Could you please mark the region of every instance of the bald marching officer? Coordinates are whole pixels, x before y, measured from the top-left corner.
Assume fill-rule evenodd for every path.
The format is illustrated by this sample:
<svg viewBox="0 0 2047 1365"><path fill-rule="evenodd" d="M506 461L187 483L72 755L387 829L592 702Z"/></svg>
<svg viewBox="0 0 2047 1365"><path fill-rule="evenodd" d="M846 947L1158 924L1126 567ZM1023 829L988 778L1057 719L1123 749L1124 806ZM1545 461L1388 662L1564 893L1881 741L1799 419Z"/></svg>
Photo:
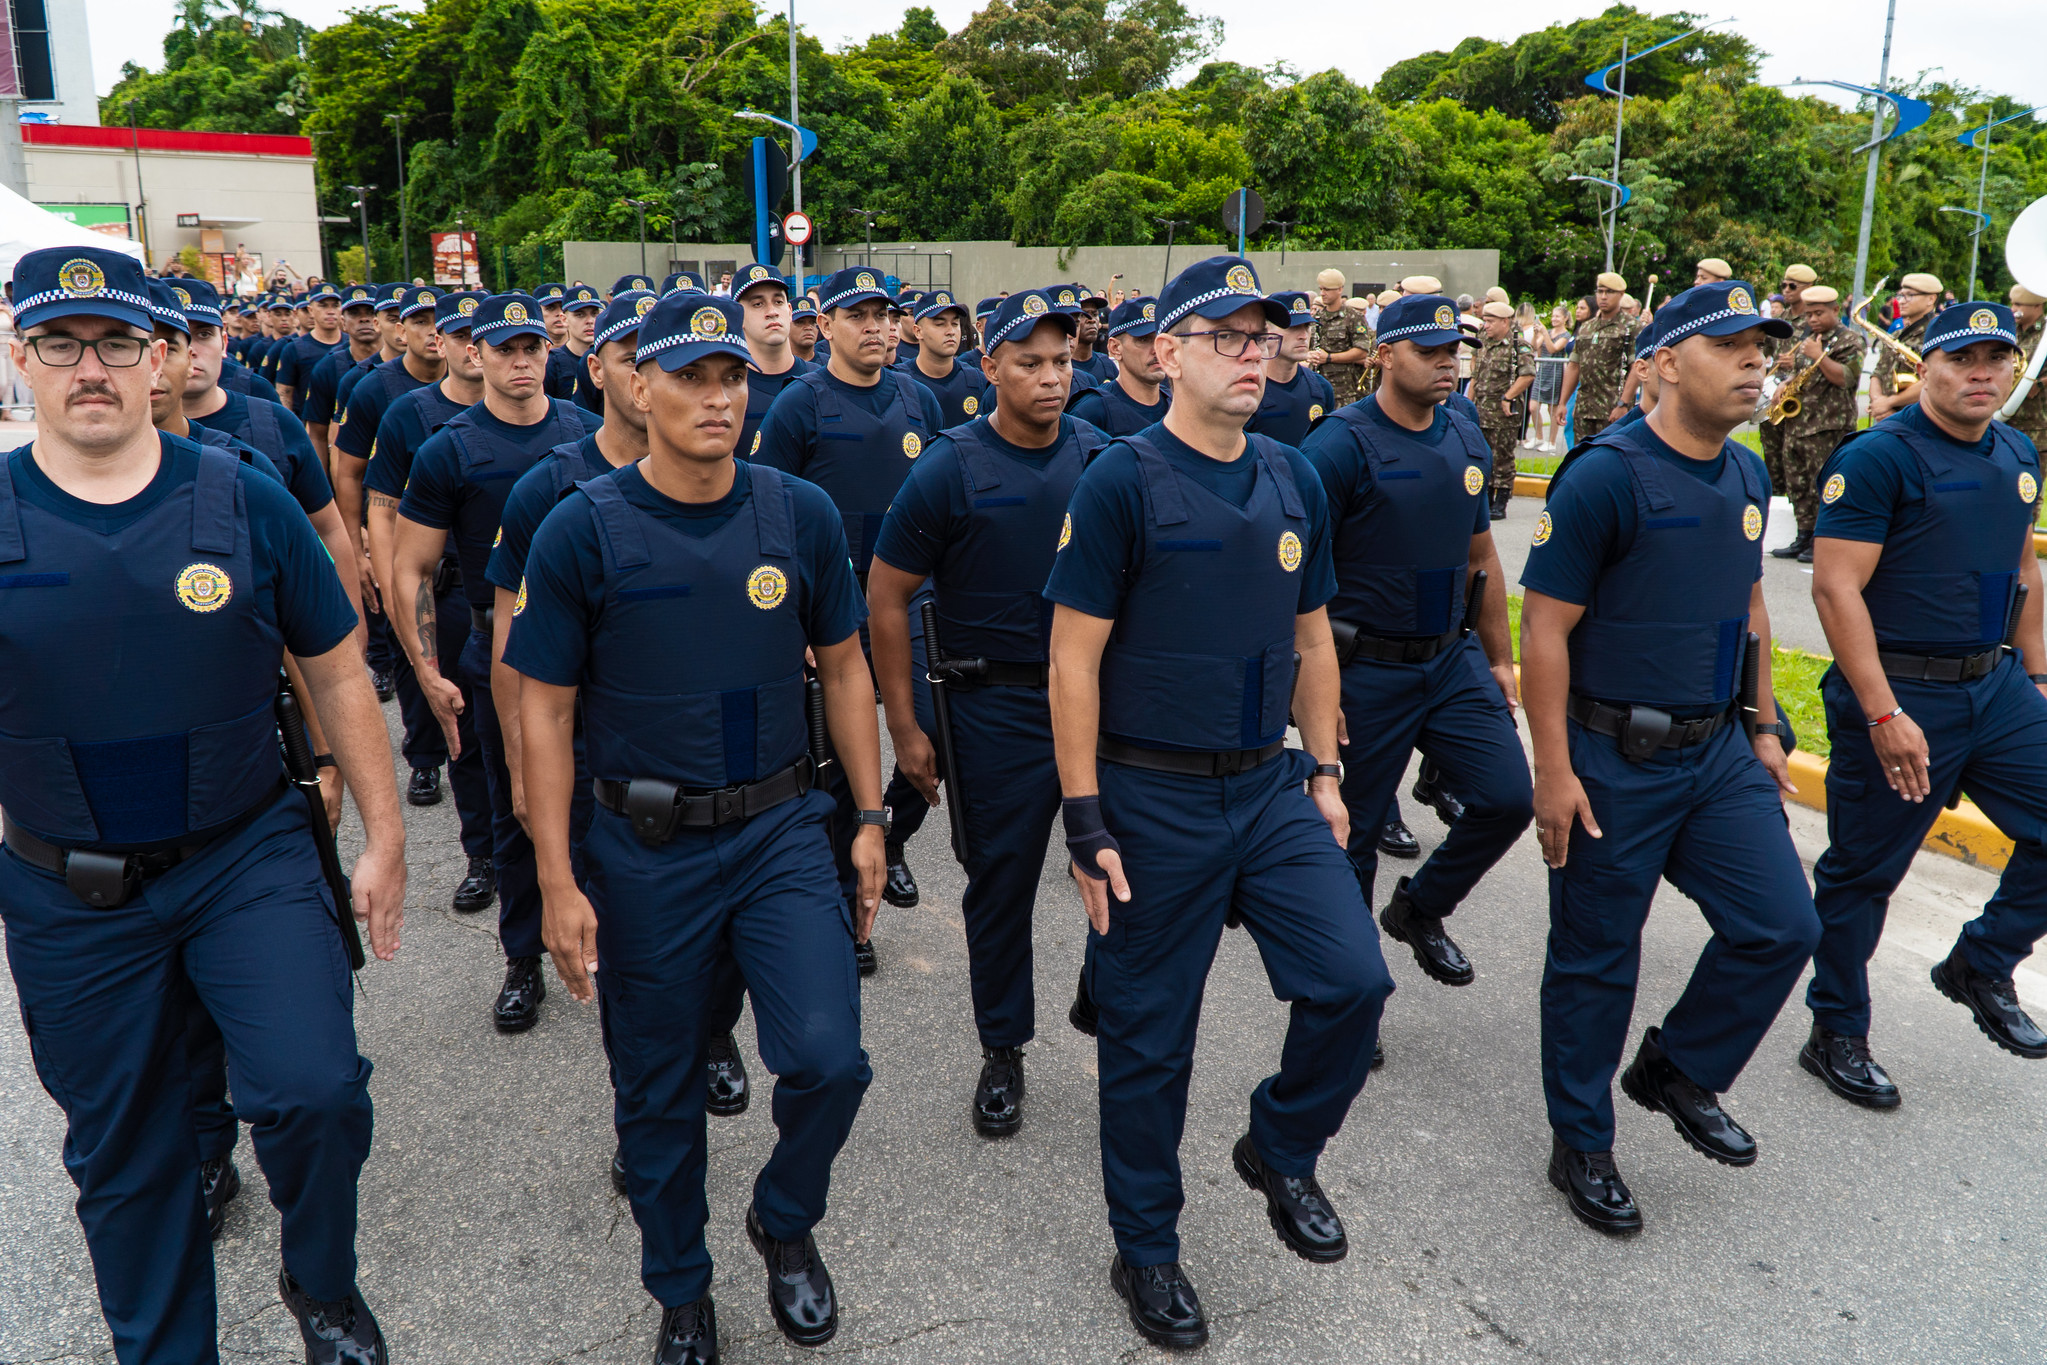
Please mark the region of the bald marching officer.
<svg viewBox="0 0 2047 1365"><path fill-rule="evenodd" d="M1530 778L1512 716L1517 702L1504 579L1491 529L1486 482L1492 456L1483 432L1445 401L1455 392L1458 350L1471 342L1458 326L1454 303L1442 295L1405 295L1381 313L1377 334L1380 383L1375 393L1338 411L1309 434L1303 452L1320 477L1332 516L1336 593L1329 606L1347 735L1340 791L1351 818L1348 850L1368 903L1373 902L1380 832L1413 749L1420 748L1464 807L1444 841L1412 877L1400 877L1380 921L1390 937L1407 945L1424 973L1447 986L1467 985L1476 972L1443 923L1527 827L1532 815ZM1469 602L1474 573L1485 572L1484 600Z"/></svg>
<svg viewBox="0 0 2047 1365"><path fill-rule="evenodd" d="M1158 300L1159 356L1176 394L1164 422L1109 445L1079 478L1045 595L1054 603L1049 693L1068 850L1092 930L1103 1179L1117 1251L1109 1276L1140 1334L1160 1346L1195 1347L1207 1339L1206 1315L1180 1260L1178 1221L1183 1199L1179 1154L1201 995L1226 919L1238 917L1256 940L1276 995L1292 1008L1279 1070L1252 1094L1249 1129L1232 1154L1238 1176L1262 1195L1282 1243L1308 1261L1330 1263L1348 1254L1344 1227L1315 1178L1316 1161L1366 1080L1390 980L1343 844L1349 824L1337 787L1338 676L1324 606L1335 592L1329 511L1318 479L1300 452L1242 430L1260 402L1263 359L1277 350L1289 312L1263 297L1249 262L1225 255L1196 263L1170 282ZM1306 750L1284 748L1291 698Z"/></svg>
<svg viewBox="0 0 2047 1365"><path fill-rule="evenodd" d="M504 980L492 1006L492 1026L501 1033L521 1032L534 1026L547 989L541 970L541 906L532 845L515 803L518 791L491 690L496 651L494 623L495 590L487 577L488 556L500 533L502 511L515 481L551 450L595 430L600 422L584 408L544 394L546 340L539 302L528 294L489 295L469 315L465 358L481 375L481 401L449 417L413 454L395 519L392 596L410 606L401 634L421 689L447 737L451 755L461 750L459 713L474 705L473 725L490 799L492 854L499 904L498 933L507 964ZM471 626L458 657L444 660L434 576L445 545L453 545ZM467 698L447 673L459 670L469 686Z"/></svg>
<svg viewBox="0 0 2047 1365"><path fill-rule="evenodd" d="M1549 1177L1581 1220L1607 1234L1639 1231L1642 1217L1613 1160L1612 1078L1618 1067L1634 1002L1643 922L1664 878L1699 905L1713 931L1685 990L1662 1022L1647 1029L1621 1087L1641 1107L1667 1115L1688 1145L1733 1167L1755 1162L1757 1143L1718 1103L1752 1055L1808 961L1820 930L1780 801L1790 789L1784 727L1770 698L1770 623L1762 594L1760 546L1770 493L1759 457L1725 438L1753 412L1771 356L1767 338L1789 335L1788 324L1759 315L1745 281L1687 289L1658 310L1658 404L1647 418L1594 437L1559 468L1523 574L1522 673L1534 749L1536 825L1550 873L1550 931L1542 994L1542 1074L1554 1138ZM1737 710L1745 646L1753 633L1759 666L1754 740L1745 737Z"/></svg>
<svg viewBox="0 0 2047 1365"><path fill-rule="evenodd" d="M777 1079L773 1108L779 1134L743 1222L766 1265L773 1319L793 1344L818 1347L836 1333L840 1309L811 1229L824 1217L832 1162L846 1139L872 1072L860 1043L860 997L853 946L878 906L886 828L871 677L857 634L864 608L849 564L839 511L815 485L735 458L750 360L738 302L680 290L663 297L640 326L629 400L647 416L649 456L582 485L550 512L532 541L505 661L521 673L529 807L542 871L548 947L571 994L600 1002L610 1050L627 1194L642 1235L642 1283L664 1308L653 1358L662 1365L705 1365L719 1358L706 1227L703 1019L696 1008L726 963L736 963L753 998L763 1054ZM828 829L834 804L814 786L805 700L805 649L814 654L831 740L860 808L857 909L840 896ZM579 886L570 854L574 731L579 696L598 811L582 846L588 872Z"/></svg>
<svg viewBox="0 0 2047 1365"><path fill-rule="evenodd" d="M1108 381L1089 388L1075 387L1068 400L1068 410L1073 416L1114 436L1134 434L1162 420L1170 400L1170 390L1159 367L1154 343L1158 330L1156 315L1157 300L1150 296L1133 296L1109 311L1105 320L1107 353L1116 362L1116 374Z"/></svg>
<svg viewBox="0 0 2047 1365"><path fill-rule="evenodd" d="M1814 869L1815 900L1824 929L1807 998L1815 1023L1800 1063L1845 1099L1871 1107L1895 1107L1900 1092L1868 1050L1871 1007L1867 970L1891 896L1944 803L1965 792L2015 845L1998 890L1931 975L1937 990L1969 1009L1989 1040L2022 1058L2047 1058L2047 1037L2017 1001L2012 975L2047 929L2047 656L2041 644L2042 574L2032 541L2041 477L2039 452L2028 438L1993 417L2010 393L2017 332L2006 305L1969 301L1940 310L1925 330L1918 401L1840 445L1825 466L1814 556L1813 596L1836 663L1821 680L1832 750L1827 785L1830 846Z"/></svg>
<svg viewBox="0 0 2047 1365"><path fill-rule="evenodd" d="M756 460L822 486L840 509L848 544L862 591L885 512L919 456L945 425L939 401L926 387L885 364L891 302L876 271L859 267L833 273L820 289L820 309L832 347L826 364L788 384L763 422ZM895 817L889 844L889 878L884 897L898 907L915 906L920 893L903 857L903 846L923 823L928 803L898 769L891 777L884 801ZM827 779L839 803L835 835L842 884L850 903L855 882L849 852L855 831L852 795L831 769ZM863 938L858 946L864 974L879 967L872 945ZM915 649L922 655L922 624L913 614L910 627Z"/></svg>
<svg viewBox="0 0 2047 1365"><path fill-rule="evenodd" d="M235 1097L282 1217L280 1293L301 1328L309 1361L383 1365L383 1339L356 1286L356 1181L371 1141L370 1065L355 1049L347 950L355 932L324 876L306 801L285 789L275 712L281 656L295 654L366 826L350 898L379 958L395 954L404 909L404 841L386 737L354 635L356 621L329 556L287 490L234 457L152 428L150 394L163 366L140 266L113 250L69 248L28 252L15 266L15 362L37 396L39 437L0 461L0 651L0 807L5 809L0 892L8 955L39 1074L67 1117L64 1151L116 1356L125 1365L218 1361L213 1265L195 1139L182 1002L196 1000L218 1023L234 1073ZM109 629L79 633L81 613L104 617Z"/></svg>
<svg viewBox="0 0 2047 1365"><path fill-rule="evenodd" d="M1279 291L1269 297L1288 311L1289 319L1278 354L1264 361L1265 385L1259 408L1245 428L1247 432L1265 435L1285 445L1300 447L1312 426L1337 407L1331 382L1303 363L1309 358L1314 321L1310 295L1304 291Z"/></svg>
<svg viewBox="0 0 2047 1365"><path fill-rule="evenodd" d="M917 707L908 624L908 606L927 580L934 590L944 657L933 666L948 681L956 758L964 791L946 791L942 799L964 802L967 885L963 901L975 1022L984 1057L970 1112L977 1132L990 1139L1014 1134L1023 1123L1023 1047L1036 1035L1032 921L1044 850L1061 799L1046 692L1049 615L1042 591L1057 551L1069 496L1084 467L1108 437L1063 412L1070 386L1074 315L1053 308L1041 290L1005 298L988 327L984 365L999 399L991 412L946 433L920 458L884 520L868 582L874 658L899 765L930 802L941 799L929 706ZM970 661L971 671L946 669L945 658Z"/></svg>
<svg viewBox="0 0 2047 1365"><path fill-rule="evenodd" d="M992 405L991 382L978 362L970 365L959 360L967 322L967 307L947 290L936 290L919 296L908 324L918 342L911 355L897 362L897 371L921 383L939 400L944 430L973 421Z"/></svg>

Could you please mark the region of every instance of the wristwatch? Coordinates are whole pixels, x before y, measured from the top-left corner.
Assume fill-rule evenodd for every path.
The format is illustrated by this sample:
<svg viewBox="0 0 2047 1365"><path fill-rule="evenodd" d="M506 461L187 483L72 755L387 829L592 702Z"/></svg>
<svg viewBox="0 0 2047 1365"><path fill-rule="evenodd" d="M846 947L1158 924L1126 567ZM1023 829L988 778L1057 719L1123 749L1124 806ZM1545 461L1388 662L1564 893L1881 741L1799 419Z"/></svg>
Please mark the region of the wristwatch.
<svg viewBox="0 0 2047 1365"><path fill-rule="evenodd" d="M1759 722L1754 726L1755 734L1760 735L1767 734L1776 736L1788 750L1792 741L1793 733L1789 724L1781 719L1766 723Z"/></svg>
<svg viewBox="0 0 2047 1365"><path fill-rule="evenodd" d="M857 812L857 823L861 825L880 826L885 838L892 831L892 809L885 807L879 810L861 810Z"/></svg>
<svg viewBox="0 0 2047 1365"><path fill-rule="evenodd" d="M1339 763L1331 764L1318 763L1315 767L1311 776L1311 780L1315 777L1333 777L1340 782L1344 774L1343 765Z"/></svg>
<svg viewBox="0 0 2047 1365"><path fill-rule="evenodd" d="M2047 685L2047 673L2031 673L2027 675L2029 681L2037 685Z"/></svg>

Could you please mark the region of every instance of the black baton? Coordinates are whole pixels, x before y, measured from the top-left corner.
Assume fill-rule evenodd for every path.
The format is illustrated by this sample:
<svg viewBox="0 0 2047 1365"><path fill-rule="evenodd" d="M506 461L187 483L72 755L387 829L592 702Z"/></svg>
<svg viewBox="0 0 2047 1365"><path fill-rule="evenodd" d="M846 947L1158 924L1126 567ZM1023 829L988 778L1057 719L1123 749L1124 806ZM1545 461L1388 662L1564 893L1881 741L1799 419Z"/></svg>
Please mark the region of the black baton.
<svg viewBox="0 0 2047 1365"><path fill-rule="evenodd" d="M1760 640L1756 633L1747 633L1741 673L1739 701L1739 720L1750 743L1754 742L1759 716L1760 674Z"/></svg>
<svg viewBox="0 0 2047 1365"><path fill-rule="evenodd" d="M2002 643L2007 650L2017 652L2016 638L2024 608L2029 596L2029 585L2018 582L2008 615L2006 629Z"/></svg>
<svg viewBox="0 0 2047 1365"><path fill-rule="evenodd" d="M935 723L934 745L944 788L943 803L947 811L953 852L963 867L969 862L969 847L964 810L964 798L953 739L952 717L947 687L949 670L945 668L938 630L938 619L934 601L927 597L921 605L921 616L926 638L927 675Z"/></svg>
<svg viewBox="0 0 2047 1365"><path fill-rule="evenodd" d="M834 759L827 726L824 690L821 681L812 671L805 678L805 707L814 776Z"/></svg>
<svg viewBox="0 0 2047 1365"><path fill-rule="evenodd" d="M350 884L341 867L333 831L328 821L318 777L318 770L306 731L301 706L286 677L281 673L275 712L290 781L306 802L322 872L334 899L334 916L352 971L362 970L366 961L360 935L353 916Z"/></svg>
<svg viewBox="0 0 2047 1365"><path fill-rule="evenodd" d="M1487 570L1478 570L1472 575L1468 585L1463 628L1467 635L1476 631L1482 614L1484 595L1488 579Z"/></svg>

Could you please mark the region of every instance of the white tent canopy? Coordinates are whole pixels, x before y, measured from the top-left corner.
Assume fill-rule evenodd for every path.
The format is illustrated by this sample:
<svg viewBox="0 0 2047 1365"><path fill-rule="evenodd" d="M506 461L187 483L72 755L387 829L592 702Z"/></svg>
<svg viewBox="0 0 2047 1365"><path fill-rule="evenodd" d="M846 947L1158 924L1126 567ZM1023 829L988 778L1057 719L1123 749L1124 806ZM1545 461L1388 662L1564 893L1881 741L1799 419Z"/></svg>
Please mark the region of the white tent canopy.
<svg viewBox="0 0 2047 1365"><path fill-rule="evenodd" d="M138 243L93 231L38 206L4 186L0 186L0 277L11 281L16 263L26 252L47 247L96 247L124 252L139 261L143 261L143 251Z"/></svg>

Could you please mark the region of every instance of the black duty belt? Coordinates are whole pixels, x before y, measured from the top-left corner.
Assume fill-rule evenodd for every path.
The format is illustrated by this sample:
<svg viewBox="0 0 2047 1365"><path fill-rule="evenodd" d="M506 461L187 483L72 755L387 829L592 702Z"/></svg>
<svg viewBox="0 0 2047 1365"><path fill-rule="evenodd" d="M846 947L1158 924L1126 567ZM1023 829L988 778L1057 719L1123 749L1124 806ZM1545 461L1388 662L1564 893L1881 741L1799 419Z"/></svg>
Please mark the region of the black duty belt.
<svg viewBox="0 0 2047 1365"><path fill-rule="evenodd" d="M757 782L718 789L691 789L658 779L592 779L593 794L600 805L627 818L641 841L653 845L665 844L681 828L709 828L742 821L808 793L813 785L814 765L807 755L788 768Z"/></svg>
<svg viewBox="0 0 2047 1365"><path fill-rule="evenodd" d="M1973 655L1958 657L1941 657L1879 651L1880 666L1888 677L1901 680L1951 683L1972 681L1989 675L2003 658L2004 649L2000 645Z"/></svg>
<svg viewBox="0 0 2047 1365"><path fill-rule="evenodd" d="M471 604L470 615L472 630L481 632L487 635L493 634L494 622L494 607L477 607Z"/></svg>
<svg viewBox="0 0 2047 1365"><path fill-rule="evenodd" d="M1360 658L1379 662L1398 663L1427 663L1463 639L1465 632L1461 627L1435 637L1405 638L1376 637L1362 633L1356 626L1332 620L1331 625L1340 667Z"/></svg>
<svg viewBox="0 0 2047 1365"><path fill-rule="evenodd" d="M1216 751L1170 750L1136 746L1104 735L1098 737L1098 758L1123 765L1173 774L1207 777L1227 777L1250 771L1277 757L1284 749L1284 740L1256 749Z"/></svg>
<svg viewBox="0 0 2047 1365"><path fill-rule="evenodd" d="M271 805L284 788L280 786L230 822L193 843L142 852L106 851L84 847L64 848L50 844L11 821L0 818L0 842L29 865L63 876L70 891L82 902L96 908L118 908L139 893L146 882L165 873L223 839L240 831Z"/></svg>
<svg viewBox="0 0 2047 1365"><path fill-rule="evenodd" d="M463 577L459 561L450 555L437 562L432 577L432 590L436 598L443 597L463 585Z"/></svg>
<svg viewBox="0 0 2047 1365"><path fill-rule="evenodd" d="M933 666L933 673L941 675L948 684L965 687L994 686L1045 689L1048 685L1048 664L1044 662L1011 661L976 658L942 659Z"/></svg>
<svg viewBox="0 0 2047 1365"><path fill-rule="evenodd" d="M1668 712L1645 706L1611 707L1572 693L1567 702L1568 717L1593 732L1615 738L1624 757L1639 762L1658 749L1675 749L1703 743L1735 718L1733 707L1714 715L1690 720L1676 721Z"/></svg>

